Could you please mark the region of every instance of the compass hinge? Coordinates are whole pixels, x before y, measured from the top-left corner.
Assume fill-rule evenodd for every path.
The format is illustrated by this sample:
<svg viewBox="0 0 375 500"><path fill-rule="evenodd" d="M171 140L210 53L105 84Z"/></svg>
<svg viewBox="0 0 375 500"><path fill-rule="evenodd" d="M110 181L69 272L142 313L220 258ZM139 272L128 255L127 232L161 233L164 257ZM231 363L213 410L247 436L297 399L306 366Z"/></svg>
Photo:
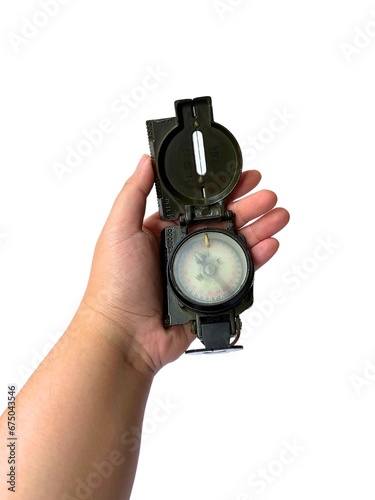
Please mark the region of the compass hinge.
<svg viewBox="0 0 375 500"><path fill-rule="evenodd" d="M202 207L190 206L185 206L185 214L180 216L179 221L180 225L182 229L194 224L204 224L211 223L227 221L227 229L232 229L234 225L232 220L235 218L235 214L231 210L226 210L223 204L220 203L215 205Z"/></svg>

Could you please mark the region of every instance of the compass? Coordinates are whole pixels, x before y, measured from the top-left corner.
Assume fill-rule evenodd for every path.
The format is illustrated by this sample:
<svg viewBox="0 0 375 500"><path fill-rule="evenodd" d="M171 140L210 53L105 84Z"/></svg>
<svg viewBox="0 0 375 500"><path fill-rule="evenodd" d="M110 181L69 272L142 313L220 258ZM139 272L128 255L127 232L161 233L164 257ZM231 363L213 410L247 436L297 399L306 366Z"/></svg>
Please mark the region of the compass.
<svg viewBox="0 0 375 500"><path fill-rule="evenodd" d="M163 230L161 237L161 265L163 281L164 309L164 327L191 322L192 331L204 345L204 348L187 352L209 352L240 348L236 343L240 335L241 327L240 314L253 304L254 264L244 236L235 230L234 224L235 214L226 208L226 200L239 181L242 170L242 155L238 143L230 131L213 120L212 102L209 96L175 101L176 117L156 120L150 120L146 122L160 215L161 219L175 222Z"/></svg>

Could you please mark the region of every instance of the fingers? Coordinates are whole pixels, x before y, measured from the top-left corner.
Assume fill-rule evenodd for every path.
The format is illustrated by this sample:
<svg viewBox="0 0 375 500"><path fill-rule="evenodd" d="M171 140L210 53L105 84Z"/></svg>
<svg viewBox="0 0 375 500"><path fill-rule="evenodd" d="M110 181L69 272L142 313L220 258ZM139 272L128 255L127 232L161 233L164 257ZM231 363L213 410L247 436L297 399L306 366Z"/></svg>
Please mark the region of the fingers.
<svg viewBox="0 0 375 500"><path fill-rule="evenodd" d="M237 201L231 201L228 205L228 209L233 211L236 215L234 220L236 229L241 231L244 234L251 249L256 269L260 267L268 261L277 251L279 246L278 242L273 236L288 224L290 217L288 211L283 208L274 208L277 202L277 196L273 191L267 190L261 190L261 191L251 194ZM239 183L233 192L231 198L233 200L245 195L259 183L261 177L259 171L248 171L243 174ZM145 227L150 230L156 235L165 227L172 225L176 221L161 221L158 212L148 218L144 223ZM252 224L247 223L257 218ZM221 227L221 222L216 226Z"/></svg>
<svg viewBox="0 0 375 500"><path fill-rule="evenodd" d="M287 225L290 217L288 211L283 208L275 208L261 217L251 224L242 228L241 233L246 237L248 245L252 249L263 241L269 239Z"/></svg>
<svg viewBox="0 0 375 500"><path fill-rule="evenodd" d="M269 190L262 190L244 198L241 200L229 204L228 209L233 211L236 215L234 222L237 229L239 229L250 221L264 214L273 208L277 202L277 197L275 193Z"/></svg>
<svg viewBox="0 0 375 500"><path fill-rule="evenodd" d="M235 220L235 226L246 238L251 251L254 262L255 269L258 269L272 258L279 248L279 242L273 236L288 224L290 217L288 211L283 208L274 208L277 202L277 196L273 191L267 190L261 190L242 199L229 204L228 208L236 214ZM246 194L251 189L251 177L249 176L242 185L238 186L240 194L236 197ZM246 226L250 221L256 219L256 221Z"/></svg>
<svg viewBox="0 0 375 500"><path fill-rule="evenodd" d="M277 204L277 198L274 192L267 190L262 190L238 201L233 201L228 204L228 209L233 211L236 215L235 222L236 229L239 229L250 221L262 215L272 209ZM261 179L261 174L257 171L248 171L243 174L239 183L236 187L232 194L231 199L235 199L246 194L252 189L254 189ZM155 231L160 230L169 225L173 222L160 221L159 213L155 213L145 221L145 226Z"/></svg>
<svg viewBox="0 0 375 500"><path fill-rule="evenodd" d="M152 188L154 180L154 176L150 157L145 154L141 158L137 167L134 173L126 182L115 201L107 221L106 225L120 227L123 234L130 235L141 230L146 207L146 199Z"/></svg>
<svg viewBox="0 0 375 500"><path fill-rule="evenodd" d="M242 173L241 177L237 185L227 200L230 201L235 200L243 196L255 188L259 183L261 179L261 175L259 171L255 170L250 170Z"/></svg>
<svg viewBox="0 0 375 500"><path fill-rule="evenodd" d="M251 254L254 262L255 270L257 270L267 262L274 256L277 251L279 247L279 242L274 238L267 238L256 245L252 247Z"/></svg>

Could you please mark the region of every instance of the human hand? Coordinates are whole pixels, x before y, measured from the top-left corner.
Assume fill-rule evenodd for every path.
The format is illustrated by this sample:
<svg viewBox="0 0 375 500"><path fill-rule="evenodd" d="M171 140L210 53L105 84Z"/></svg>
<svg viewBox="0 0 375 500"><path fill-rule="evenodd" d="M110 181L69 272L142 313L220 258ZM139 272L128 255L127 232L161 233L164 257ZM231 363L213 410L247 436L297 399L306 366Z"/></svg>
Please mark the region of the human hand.
<svg viewBox="0 0 375 500"><path fill-rule="evenodd" d="M147 197L152 189L154 178L150 156L143 155L135 172L127 181L116 199L96 246L89 281L79 311L94 317L92 323L123 355L126 361L141 372L153 375L163 366L179 357L196 337L190 330L190 324L174 326L167 329L163 327L162 286L160 268L160 236L162 229L174 223L170 221L161 221L158 212L144 220ZM264 190L248 195L259 183L261 176L257 170L244 171L229 200L227 208L235 213L235 228L245 236L253 258L255 269L259 269L276 253L279 243L273 236L289 222L289 214L284 208L274 208L278 199L273 191Z"/></svg>

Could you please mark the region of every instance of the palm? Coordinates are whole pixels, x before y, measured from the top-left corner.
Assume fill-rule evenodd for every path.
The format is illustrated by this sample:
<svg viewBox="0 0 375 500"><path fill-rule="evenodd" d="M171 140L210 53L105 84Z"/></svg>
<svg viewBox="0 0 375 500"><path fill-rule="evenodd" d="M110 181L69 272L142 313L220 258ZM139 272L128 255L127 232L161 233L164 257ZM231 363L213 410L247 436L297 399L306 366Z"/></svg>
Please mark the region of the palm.
<svg viewBox="0 0 375 500"><path fill-rule="evenodd" d="M153 217L146 221L142 230L126 242L126 248L122 255L127 258L123 258L124 280L122 290L125 308L123 312L127 322L131 320L136 331L136 339L144 352L147 362L153 364L156 371L166 364L178 358L188 347L195 337L191 334L189 325L183 325L165 329L163 325L163 294L160 267L160 221ZM130 246L132 258L128 259Z"/></svg>
<svg viewBox="0 0 375 500"><path fill-rule="evenodd" d="M160 267L160 237L162 230L174 222L161 220L157 213L143 221L147 197L152 187L154 178L150 158L146 158L143 164L127 182L116 200L97 244L87 294L92 297L91 301L122 333L123 338L131 337L133 342L132 347L142 358L152 371L157 371L164 365L179 357L196 337L191 333L189 324L175 326L165 329L163 325L162 286ZM277 200L276 196L272 191L264 190L248 195L250 191L256 187L260 180L260 174L256 171L248 171L243 174L228 203L228 208L236 214L235 223L236 229L245 235L257 270L274 255L278 248L278 241L272 237L286 225L289 219L289 213L284 208L274 208Z"/></svg>

